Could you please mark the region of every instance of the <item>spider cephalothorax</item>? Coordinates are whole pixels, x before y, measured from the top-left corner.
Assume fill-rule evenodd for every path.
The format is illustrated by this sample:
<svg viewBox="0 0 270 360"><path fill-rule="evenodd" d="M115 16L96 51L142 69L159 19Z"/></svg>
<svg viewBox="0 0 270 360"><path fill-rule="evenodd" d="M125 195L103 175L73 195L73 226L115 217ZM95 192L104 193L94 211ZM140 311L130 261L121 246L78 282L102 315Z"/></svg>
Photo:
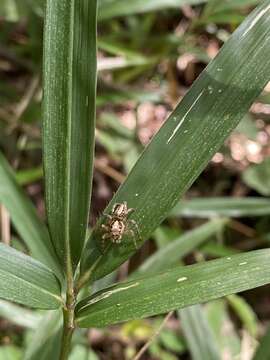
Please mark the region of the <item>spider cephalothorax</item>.
<svg viewBox="0 0 270 360"><path fill-rule="evenodd" d="M128 208L127 202L121 203L115 203L110 214L104 214L108 219L107 223L101 225L104 230L104 234L102 235L103 245L104 248L105 239L117 244L122 242L123 235L128 234L132 236L135 247L137 250L137 246L135 234L131 226L136 230L138 236L139 234L137 223L133 220L128 219L129 214L135 210L132 208Z"/></svg>

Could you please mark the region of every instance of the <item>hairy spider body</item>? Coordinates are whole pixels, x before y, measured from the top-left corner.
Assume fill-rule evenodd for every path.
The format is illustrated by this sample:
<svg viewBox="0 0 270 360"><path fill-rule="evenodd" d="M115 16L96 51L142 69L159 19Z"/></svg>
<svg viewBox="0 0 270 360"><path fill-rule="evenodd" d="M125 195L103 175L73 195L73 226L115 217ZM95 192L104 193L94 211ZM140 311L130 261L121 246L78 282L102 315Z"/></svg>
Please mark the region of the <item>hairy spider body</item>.
<svg viewBox="0 0 270 360"><path fill-rule="evenodd" d="M133 237L133 241L136 249L137 249L136 237L134 231L129 227L134 226L139 237L139 232L138 228L137 223L133 220L128 219L129 214L135 210L132 208L128 208L127 202L121 203L115 203L110 214L104 214L108 219L107 223L101 225L104 230L104 234L102 236L102 243L104 248L106 239L116 244L121 244L123 235L129 234Z"/></svg>

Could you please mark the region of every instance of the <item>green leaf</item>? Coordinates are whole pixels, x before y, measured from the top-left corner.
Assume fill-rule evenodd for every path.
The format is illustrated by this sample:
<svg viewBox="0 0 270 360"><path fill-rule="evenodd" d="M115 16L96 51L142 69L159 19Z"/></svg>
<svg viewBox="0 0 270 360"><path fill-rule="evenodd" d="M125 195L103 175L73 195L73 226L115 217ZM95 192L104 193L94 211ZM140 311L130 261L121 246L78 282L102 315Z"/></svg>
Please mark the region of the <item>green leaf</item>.
<svg viewBox="0 0 270 360"><path fill-rule="evenodd" d="M216 198L198 198L187 201L182 201L174 207L170 213L170 216L192 217L205 218L215 217L220 216L235 217L262 216L270 214L270 200L262 198L250 197L244 198L240 198L218 197Z"/></svg>
<svg viewBox="0 0 270 360"><path fill-rule="evenodd" d="M257 127L255 122L251 115L248 113L242 120L237 127L235 131L241 134L243 134L250 139L256 141L259 130Z"/></svg>
<svg viewBox="0 0 270 360"><path fill-rule="evenodd" d="M97 360L99 359L97 355L90 349L87 347L80 345L75 345L69 357L69 360Z"/></svg>
<svg viewBox="0 0 270 360"><path fill-rule="evenodd" d="M0 360L21 360L21 350L18 348L14 346L10 345L0 346Z"/></svg>
<svg viewBox="0 0 270 360"><path fill-rule="evenodd" d="M181 322L181 327L185 336L190 351L192 355L192 360L216 360L221 359L221 355L218 350L214 337L205 315L202 307L198 305L188 307L179 311Z"/></svg>
<svg viewBox="0 0 270 360"><path fill-rule="evenodd" d="M261 194L266 196L270 196L270 158L266 158L261 164L250 166L243 174L243 179L246 184L257 191Z"/></svg>
<svg viewBox="0 0 270 360"><path fill-rule="evenodd" d="M208 0L133 0L129 3L125 0L100 0L99 17L100 20L108 19L119 16L123 16L146 12L150 11L159 10L167 8L172 8L179 9L179 7L187 4L192 5L203 3Z"/></svg>
<svg viewBox="0 0 270 360"><path fill-rule="evenodd" d="M249 305L245 299L237 295L231 295L226 298L236 314L241 320L244 325L249 332L251 336L256 337L258 330L257 322L258 320L256 314L253 310L251 306Z"/></svg>
<svg viewBox="0 0 270 360"><path fill-rule="evenodd" d="M221 352L228 354L228 358L235 359L240 356L241 348L241 342L239 337L239 333L235 327L233 321L230 317L228 310L227 303L224 298L212 302L207 304L206 309L208 322L212 329L216 340L217 345ZM226 336L223 335L226 333Z"/></svg>
<svg viewBox="0 0 270 360"><path fill-rule="evenodd" d="M167 215L198 176L229 134L238 124L254 100L260 93L270 78L270 38L269 34L270 6L270 1L267 0L252 13L234 33L221 50L218 55L206 68L145 150L130 173L127 179L122 185L104 212L109 213L115 203L127 201L128 207L135 210L130 216L131 220L135 221L142 239L147 239ZM82 272L91 274L92 280L103 276L112 271L129 258L135 252L134 237L127 233L123 236L121 244L108 245L106 249L102 249L102 237L104 231L101 226L108 219L103 215L98 222L86 247L82 263ZM137 235L137 243L142 243Z"/></svg>
<svg viewBox="0 0 270 360"><path fill-rule="evenodd" d="M61 293L59 283L52 271L42 264L28 256L25 255L3 244L0 244L0 298L20 303L31 307L43 309L54 309L60 307L62 302L60 295Z"/></svg>
<svg viewBox="0 0 270 360"><path fill-rule="evenodd" d="M24 308L7 301L3 300L0 300L0 317L2 317L19 326L22 326L28 328L34 329L38 326L37 325L41 318L41 315L36 312L28 310Z"/></svg>
<svg viewBox="0 0 270 360"><path fill-rule="evenodd" d="M256 5L261 1L259 0L226 0L225 2L215 1L216 2L215 7L214 6L215 11L223 11L227 10L238 9L249 6Z"/></svg>
<svg viewBox="0 0 270 360"><path fill-rule="evenodd" d="M29 337L23 360L37 360L58 359L60 354L60 349L62 333L62 313L59 309L55 311L51 311L42 317L36 331L29 333Z"/></svg>
<svg viewBox="0 0 270 360"><path fill-rule="evenodd" d="M270 327L268 327L265 334L262 338L254 356L252 360L269 360L270 354L269 344L270 340Z"/></svg>
<svg viewBox="0 0 270 360"><path fill-rule="evenodd" d="M19 234L26 244L30 251L31 255L45 264L52 269L61 278L61 272L57 258L49 236L48 230L44 223L37 216L36 211L33 205L16 182L15 175L13 171L1 153L0 154L0 201L7 209L10 215L12 222Z"/></svg>
<svg viewBox="0 0 270 360"><path fill-rule="evenodd" d="M37 181L43 178L43 169L40 165L39 167L23 170L18 171L16 174L16 178L17 182L21 185L26 185L33 182Z"/></svg>
<svg viewBox="0 0 270 360"><path fill-rule="evenodd" d="M156 341L159 340L160 342L163 346L165 348L176 353L181 353L185 352L185 345L183 339L179 337L179 336L175 331L174 329L163 329L159 335L158 339L156 339Z"/></svg>
<svg viewBox="0 0 270 360"><path fill-rule="evenodd" d="M163 247L147 259L145 261L139 268L135 273L135 275L139 275L143 272L154 273L158 271L164 270L170 266L175 265L180 258L182 258L190 252L212 236L218 233L223 229L227 222L227 219L217 219L210 221L205 224L185 233L175 240L171 242L166 246Z"/></svg>
<svg viewBox="0 0 270 360"><path fill-rule="evenodd" d="M76 308L76 322L79 327L102 327L119 322L146 317L162 313L219 298L229 294L243 291L261 286L270 282L270 266L269 262L270 250L265 249L237 255L229 257L189 266L183 267L177 267L160 274L118 284L103 290L81 301Z"/></svg>
<svg viewBox="0 0 270 360"><path fill-rule="evenodd" d="M70 261L74 267L78 263L84 242L87 228L92 178L94 143L95 113L96 79L96 1L81 0L77 1L64 0L60 1L48 0L47 5L45 26L44 55L44 88L43 111L43 141L46 194L46 205L50 232L59 257L63 264L70 264Z"/></svg>
<svg viewBox="0 0 270 360"><path fill-rule="evenodd" d="M203 245L200 247L200 251L205 254L209 255L212 257L224 257L236 254L240 252L240 251L232 247L225 245L223 245L218 243L210 242L212 243L207 243Z"/></svg>
<svg viewBox="0 0 270 360"><path fill-rule="evenodd" d="M7 21L14 22L18 21L19 17L19 11L15 0L3 0L0 7L0 16L4 18Z"/></svg>

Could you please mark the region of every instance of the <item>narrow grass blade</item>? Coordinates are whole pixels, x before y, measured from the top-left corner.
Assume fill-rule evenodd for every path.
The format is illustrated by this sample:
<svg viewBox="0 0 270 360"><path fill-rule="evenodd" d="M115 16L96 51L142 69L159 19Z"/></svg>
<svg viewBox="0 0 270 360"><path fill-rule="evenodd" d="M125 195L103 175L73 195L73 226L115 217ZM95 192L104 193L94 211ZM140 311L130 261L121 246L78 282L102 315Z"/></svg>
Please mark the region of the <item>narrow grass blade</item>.
<svg viewBox="0 0 270 360"><path fill-rule="evenodd" d="M38 167L25 170L21 170L16 173L16 178L17 182L21 185L26 185L39 180L43 178L43 168L40 166Z"/></svg>
<svg viewBox="0 0 270 360"><path fill-rule="evenodd" d="M206 302L229 294L243 291L261 286L270 282L270 266L269 262L270 250L266 249L242 254L198 264L184 267L177 267L166 272L128 282L118 284L103 290L83 300L77 305L76 312L77 324L81 327L101 327L124 321L146 317L167 312L171 310L183 308L194 304Z"/></svg>
<svg viewBox="0 0 270 360"><path fill-rule="evenodd" d="M129 3L125 0L100 0L99 17L100 20L108 19L119 16L123 16L146 12L150 11L159 10L167 8L172 8L179 9L179 7L187 4L192 5L203 3L208 0L133 0Z"/></svg>
<svg viewBox="0 0 270 360"><path fill-rule="evenodd" d="M254 197L246 198L232 198L220 197L218 198L198 198L187 201L182 201L173 208L169 215L170 216L192 217L205 218L215 217L219 216L236 217L245 217L264 216L270 214L270 200L265 198L259 198Z"/></svg>
<svg viewBox="0 0 270 360"><path fill-rule="evenodd" d="M269 347L270 339L270 328L269 326L265 334L262 338L259 345L253 358L253 360L269 360L270 356L270 351Z"/></svg>
<svg viewBox="0 0 270 360"><path fill-rule="evenodd" d="M95 109L96 81L96 0L83 0L75 1L66 0L60 1L48 0L46 13L44 51L44 85L43 114L43 141L47 212L50 231L57 253L63 264L72 263L73 267L78 263L84 242L87 227L91 188L94 146Z"/></svg>
<svg viewBox="0 0 270 360"><path fill-rule="evenodd" d="M45 309L54 309L60 307L62 302L61 297L61 292L59 283L52 271L37 261L5 245L0 244L0 298L20 303L34 308Z"/></svg>
<svg viewBox="0 0 270 360"><path fill-rule="evenodd" d="M246 7L249 6L256 5L261 1L259 0L228 0L225 2L216 1L216 3L214 6L215 11L224 11L229 10Z"/></svg>
<svg viewBox="0 0 270 360"><path fill-rule="evenodd" d="M78 345L75 345L70 355L70 359L68 360L83 360L81 359L88 360L99 360L99 358L88 346L86 347L82 345L76 344Z"/></svg>
<svg viewBox="0 0 270 360"><path fill-rule="evenodd" d="M134 233L137 227L141 236L132 236L126 233L121 240L121 244L111 245L110 240L106 249L102 249L102 237L105 230L100 226L108 220L103 215L95 227L84 253L82 264L82 272L91 274L92 280L103 276L112 271L132 255L136 250L134 239L142 245L142 239L147 239L153 231L163 220L198 176L229 134L237 125L270 78L270 32L269 28L270 14L270 1L267 0L252 13L234 33L221 50L218 55L206 68L145 150L130 173L127 179L122 185L104 212L109 213L115 203L127 202L129 208L134 208L129 220L135 221Z"/></svg>
<svg viewBox="0 0 270 360"><path fill-rule="evenodd" d="M234 323L230 316L225 297L207 304L204 308L204 310L207 314L207 319L210 326L214 334L217 345L222 354L226 353L230 359L236 359L239 355L241 351L241 342L238 329L235 328ZM227 332L226 330L226 336L224 336L224 328L231 329Z"/></svg>
<svg viewBox="0 0 270 360"><path fill-rule="evenodd" d="M11 345L5 345L0 347L0 360L21 360L22 352L21 354L21 349L15 346Z"/></svg>
<svg viewBox="0 0 270 360"><path fill-rule="evenodd" d="M188 307L179 311L180 318L181 322L181 329L182 329L190 351L192 356L192 360L217 360L221 359L221 354L220 354L210 327L209 327L207 319L205 315L202 307L198 305L193 305L195 306Z"/></svg>
<svg viewBox="0 0 270 360"><path fill-rule="evenodd" d="M37 325L41 319L42 316L39 313L29 310L5 300L0 300L0 317L4 318L8 320L12 323L17 325L20 326L32 329L36 329Z"/></svg>
<svg viewBox="0 0 270 360"><path fill-rule="evenodd" d="M243 181L249 186L253 189L254 189L259 193L265 196L270 196L270 159L268 156L262 163L248 167L247 170L244 171L243 176Z"/></svg>
<svg viewBox="0 0 270 360"><path fill-rule="evenodd" d="M2 154L0 152L0 201L7 209L10 215L12 221L18 233L26 244L32 256L45 264L53 270L60 277L62 276L58 260L57 258L49 236L48 230L44 223L39 219L32 203L23 192L19 185L17 184L14 173Z"/></svg>
<svg viewBox="0 0 270 360"><path fill-rule="evenodd" d="M228 295L227 299L230 305L245 327L252 337L256 338L256 337L258 333L258 319L255 312L245 299L237 295L234 294L229 296Z"/></svg>
<svg viewBox="0 0 270 360"><path fill-rule="evenodd" d="M58 359L60 354L60 350L62 331L62 311L58 310L48 312L43 316L38 325L38 331L34 331L29 337L29 341L27 344L23 360L37 360Z"/></svg>
<svg viewBox="0 0 270 360"><path fill-rule="evenodd" d="M217 219L208 222L205 224L193 230L189 231L182 235L177 239L173 241L156 252L145 261L136 272L136 276L142 274L143 272L148 274L157 272L165 269L173 265L177 264L177 262L191 251L200 245L205 241L216 234L222 231L227 222L227 219Z"/></svg>

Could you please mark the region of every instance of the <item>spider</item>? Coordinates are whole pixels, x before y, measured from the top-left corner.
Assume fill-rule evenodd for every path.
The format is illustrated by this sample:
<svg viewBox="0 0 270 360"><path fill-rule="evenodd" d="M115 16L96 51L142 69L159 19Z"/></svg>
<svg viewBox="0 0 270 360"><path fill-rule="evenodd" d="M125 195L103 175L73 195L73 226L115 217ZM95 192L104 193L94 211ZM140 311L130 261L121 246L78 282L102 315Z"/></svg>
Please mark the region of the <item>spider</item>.
<svg viewBox="0 0 270 360"><path fill-rule="evenodd" d="M134 231L129 226L133 225L139 237L140 237L139 231L136 221L128 219L129 214L136 210L132 208L128 208L126 200L122 203L115 203L110 214L104 214L108 219L107 224L103 224L100 226L104 229L104 233L102 236L102 243L103 249L105 244L105 240L110 240L112 243L121 244L123 235L128 234L132 236L135 248L138 249Z"/></svg>

